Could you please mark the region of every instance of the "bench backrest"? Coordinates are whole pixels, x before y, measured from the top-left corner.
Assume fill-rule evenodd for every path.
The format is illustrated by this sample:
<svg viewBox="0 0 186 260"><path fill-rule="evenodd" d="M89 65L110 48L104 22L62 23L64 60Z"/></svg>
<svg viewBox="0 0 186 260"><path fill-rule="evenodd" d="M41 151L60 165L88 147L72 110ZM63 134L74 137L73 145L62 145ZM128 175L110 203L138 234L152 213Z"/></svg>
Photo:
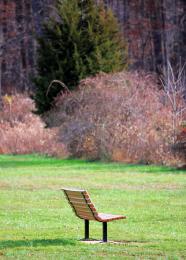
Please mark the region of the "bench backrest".
<svg viewBox="0 0 186 260"><path fill-rule="evenodd" d="M98 214L96 209L91 201L88 193L84 190L72 189L68 189L64 188L61 190L63 190L69 203L73 209L75 213L79 218L84 219L90 220L94 220L98 219L96 217Z"/></svg>

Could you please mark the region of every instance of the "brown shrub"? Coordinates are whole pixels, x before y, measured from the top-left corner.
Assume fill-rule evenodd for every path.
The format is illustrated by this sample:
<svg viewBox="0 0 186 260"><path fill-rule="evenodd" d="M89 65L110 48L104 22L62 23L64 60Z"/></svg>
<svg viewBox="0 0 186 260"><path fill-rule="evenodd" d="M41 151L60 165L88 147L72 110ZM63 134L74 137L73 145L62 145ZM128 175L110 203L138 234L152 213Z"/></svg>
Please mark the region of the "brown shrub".
<svg viewBox="0 0 186 260"><path fill-rule="evenodd" d="M54 127L60 127L60 140L65 143L69 152L74 156L90 159L103 159L135 163L143 163L168 164L175 161L175 157L171 149L171 145L173 136L171 121L171 110L168 102L162 90L159 90L155 76L139 73L130 73L122 72L111 75L101 74L93 78L88 78L80 83L79 90L70 94L58 96L56 100L56 107L46 115L45 119L48 125ZM179 159L176 159L177 164Z"/></svg>
<svg viewBox="0 0 186 260"><path fill-rule="evenodd" d="M174 148L175 152L184 158L185 162L181 167L182 167L186 168L186 121L185 122L184 120L180 126L179 131L177 135L176 144L175 142ZM186 119L186 116L185 117Z"/></svg>
<svg viewBox="0 0 186 260"><path fill-rule="evenodd" d="M58 142L57 129L46 129L44 124L39 117L33 114L34 106L32 100L27 97L23 95L17 95L13 96L3 96L3 106L0 112L0 154L20 154L37 153L51 155L56 155L65 156L66 154L63 144Z"/></svg>

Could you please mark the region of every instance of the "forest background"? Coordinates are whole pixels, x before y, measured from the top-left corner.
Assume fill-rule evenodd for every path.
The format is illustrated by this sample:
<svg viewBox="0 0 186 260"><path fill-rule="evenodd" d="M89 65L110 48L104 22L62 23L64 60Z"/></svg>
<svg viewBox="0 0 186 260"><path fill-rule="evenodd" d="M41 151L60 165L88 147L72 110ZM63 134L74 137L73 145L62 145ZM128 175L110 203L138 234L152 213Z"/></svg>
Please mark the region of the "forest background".
<svg viewBox="0 0 186 260"><path fill-rule="evenodd" d="M55 14L53 1L10 0L1 2L0 7L1 12L0 19L0 42L1 46L0 55L0 94L3 95L1 115L1 136L0 153L23 153L38 152L63 156L70 155L92 159L103 159L130 162L153 163L183 165L185 158L185 138L184 113L185 105L179 96L176 102L176 108L167 97L169 93L159 79L173 68L175 72L171 77L172 82L176 79L181 82L182 98L185 92L185 82L180 80L180 75L184 75L185 68L184 63L186 55L186 36L185 15L186 5L185 1L147 1L143 0L139 1L104 1L105 7L111 7L119 21L121 30L128 45L129 67L130 72L122 72L118 74L106 75L99 75L95 78L88 79L80 84L80 92L70 94L64 101L62 96L56 101L58 106L45 118L45 122L53 128L44 130L45 125L40 119L30 112L34 109L32 101L21 94L27 92L34 91L34 86L30 78L36 73L36 45L35 34L42 34L42 23ZM181 155L172 149L172 144L181 147ZM87 120L87 103L89 121L93 123L85 127ZM177 117L174 123L172 117ZM86 104L82 108L81 103ZM99 107L99 103L104 105Z"/></svg>

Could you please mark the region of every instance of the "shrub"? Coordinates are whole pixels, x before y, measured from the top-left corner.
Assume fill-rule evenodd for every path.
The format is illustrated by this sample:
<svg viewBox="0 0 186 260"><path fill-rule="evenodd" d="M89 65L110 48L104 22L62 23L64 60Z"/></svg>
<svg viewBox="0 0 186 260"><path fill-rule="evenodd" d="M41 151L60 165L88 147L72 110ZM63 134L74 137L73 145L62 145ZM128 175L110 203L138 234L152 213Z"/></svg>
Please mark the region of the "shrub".
<svg viewBox="0 0 186 260"><path fill-rule="evenodd" d="M185 159L185 163L184 166L181 166L186 168L186 121L183 121L180 126L179 132L178 132L177 136L176 141L173 148L174 148L174 151ZM185 117L186 119L186 114Z"/></svg>
<svg viewBox="0 0 186 260"><path fill-rule="evenodd" d="M8 96L7 95L3 97L3 107L0 111L0 154L20 154L37 153L49 155L56 155L64 157L66 154L63 144L58 142L57 133L57 129L46 129L44 124L39 117L33 114L32 111L34 108L33 102L26 96L22 95Z"/></svg>
<svg viewBox="0 0 186 260"><path fill-rule="evenodd" d="M44 26L42 36L38 40L39 45L38 52L38 75L34 80L36 87L36 92L34 98L38 114L42 114L50 109L53 103L53 101L60 91L66 91L60 84L50 87L48 86L52 80L61 80L70 89L74 89L78 84L81 79L85 78L89 75L95 75L98 71L110 72L122 70L126 65L126 46L119 32L119 27L115 18L110 10L106 10L100 5L96 5L94 0L64 0L62 1L58 1L56 19L51 20Z"/></svg>
<svg viewBox="0 0 186 260"><path fill-rule="evenodd" d="M91 78L82 81L77 91L69 94L59 96L56 100L56 108L53 108L45 117L47 124L53 127L60 127L60 138L66 145L69 152L74 156L93 160L99 159L128 162L128 163L165 164L172 164L179 163L182 158L175 158L171 148L171 144L173 135L171 124L171 109L169 104L163 91L158 89L156 78L152 74L121 72L108 75L103 73Z"/></svg>

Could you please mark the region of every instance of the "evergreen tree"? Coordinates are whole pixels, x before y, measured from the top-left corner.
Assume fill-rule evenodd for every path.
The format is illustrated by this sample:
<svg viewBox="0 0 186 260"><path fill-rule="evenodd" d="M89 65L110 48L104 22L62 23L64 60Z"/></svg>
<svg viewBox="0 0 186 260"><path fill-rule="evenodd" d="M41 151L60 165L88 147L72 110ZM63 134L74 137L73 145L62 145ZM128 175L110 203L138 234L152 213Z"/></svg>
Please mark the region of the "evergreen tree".
<svg viewBox="0 0 186 260"><path fill-rule="evenodd" d="M119 32L119 26L111 10L105 10L102 5L96 5L94 0L59 0L57 6L57 15L56 19L52 19L48 23L44 25L43 34L38 40L39 45L38 52L38 75L34 80L36 87L34 98L37 109L37 113L42 114L50 109L54 99L63 89L60 85L48 89L49 85L52 80L57 79L65 83L69 89L74 89L78 84L80 80L88 76L93 75L101 71L108 73L121 70L126 67L126 46Z"/></svg>

